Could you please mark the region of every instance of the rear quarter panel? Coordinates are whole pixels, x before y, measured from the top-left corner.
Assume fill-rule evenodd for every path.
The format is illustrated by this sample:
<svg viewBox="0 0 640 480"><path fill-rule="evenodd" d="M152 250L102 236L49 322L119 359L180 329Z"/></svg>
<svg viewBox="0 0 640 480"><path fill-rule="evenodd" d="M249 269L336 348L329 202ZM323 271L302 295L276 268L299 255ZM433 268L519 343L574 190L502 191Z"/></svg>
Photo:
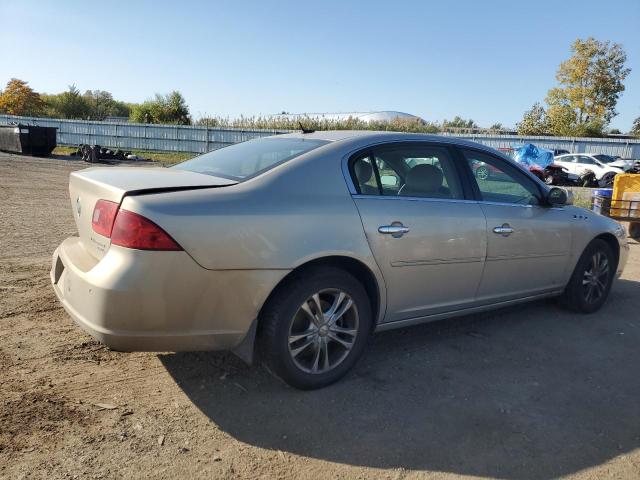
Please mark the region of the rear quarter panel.
<svg viewBox="0 0 640 480"><path fill-rule="evenodd" d="M342 255L359 259L377 273L377 268L366 239L358 212L348 190L341 169L341 149L333 144L322 148L322 152L310 152L265 174L237 185L221 188L128 197L123 201L123 208L140 213L160 225L203 267L209 269L292 269L312 259L330 255Z"/></svg>

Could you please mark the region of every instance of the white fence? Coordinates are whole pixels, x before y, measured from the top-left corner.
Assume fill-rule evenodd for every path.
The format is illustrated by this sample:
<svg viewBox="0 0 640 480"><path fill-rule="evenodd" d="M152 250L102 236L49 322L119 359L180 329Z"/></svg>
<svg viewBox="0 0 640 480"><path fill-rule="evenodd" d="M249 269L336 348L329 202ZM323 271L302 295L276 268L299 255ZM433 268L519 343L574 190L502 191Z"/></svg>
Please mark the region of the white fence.
<svg viewBox="0 0 640 480"><path fill-rule="evenodd" d="M626 158L640 159L640 139L596 138L570 137L527 136L507 135L498 135L470 134L468 135L457 135L461 138L475 141L494 148L508 148L515 144L533 143L537 146L553 150L556 149L563 149L573 153L599 153Z"/></svg>
<svg viewBox="0 0 640 480"><path fill-rule="evenodd" d="M221 147L255 138L287 132L283 130L252 130L189 126L138 124L56 119L0 115L0 124L19 123L31 125L57 127L57 141L59 145L96 144L112 148L161 151L173 151L203 153ZM533 143L539 146L551 149L564 149L574 153L602 153L619 156L623 158L640 158L640 139L584 138L554 137L525 137L514 135L500 135L468 134L457 136L496 148L505 148L516 144Z"/></svg>
<svg viewBox="0 0 640 480"><path fill-rule="evenodd" d="M80 144L100 145L106 147L133 150L168 151L203 153L232 144L260 137L287 132L271 130L252 130L217 128L198 126L161 125L72 120L0 115L0 124L19 123L29 125L51 127L57 128L57 141L58 145L76 146Z"/></svg>

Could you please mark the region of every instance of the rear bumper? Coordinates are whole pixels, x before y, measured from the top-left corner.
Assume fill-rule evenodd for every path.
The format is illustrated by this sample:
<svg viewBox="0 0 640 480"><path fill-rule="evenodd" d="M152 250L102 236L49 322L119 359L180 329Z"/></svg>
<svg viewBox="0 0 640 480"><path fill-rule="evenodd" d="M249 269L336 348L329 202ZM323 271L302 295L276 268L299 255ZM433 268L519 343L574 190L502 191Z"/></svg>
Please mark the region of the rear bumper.
<svg viewBox="0 0 640 480"><path fill-rule="evenodd" d="M235 270L217 271L201 268L186 252L160 252L142 251L112 246L99 262L86 252L78 237L70 237L54 251L51 278L54 291L67 312L82 329L111 348L124 351L166 351L229 350L241 343L269 293L288 272L284 270Z"/></svg>

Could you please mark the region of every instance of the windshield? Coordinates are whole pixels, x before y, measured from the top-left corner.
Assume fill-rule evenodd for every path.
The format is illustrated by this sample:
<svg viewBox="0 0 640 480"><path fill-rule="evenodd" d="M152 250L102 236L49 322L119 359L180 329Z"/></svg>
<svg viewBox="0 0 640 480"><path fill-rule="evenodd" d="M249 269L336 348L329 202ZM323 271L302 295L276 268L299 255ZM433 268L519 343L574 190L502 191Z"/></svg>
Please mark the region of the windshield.
<svg viewBox="0 0 640 480"><path fill-rule="evenodd" d="M259 174L276 166L330 142L324 140L297 138L284 138L271 137L247 141L215 150L171 167L236 180L242 180Z"/></svg>
<svg viewBox="0 0 640 480"><path fill-rule="evenodd" d="M595 158L599 161L606 164L606 163L610 163L616 160L617 159L608 155L603 154L599 154L597 155L593 155L594 159Z"/></svg>

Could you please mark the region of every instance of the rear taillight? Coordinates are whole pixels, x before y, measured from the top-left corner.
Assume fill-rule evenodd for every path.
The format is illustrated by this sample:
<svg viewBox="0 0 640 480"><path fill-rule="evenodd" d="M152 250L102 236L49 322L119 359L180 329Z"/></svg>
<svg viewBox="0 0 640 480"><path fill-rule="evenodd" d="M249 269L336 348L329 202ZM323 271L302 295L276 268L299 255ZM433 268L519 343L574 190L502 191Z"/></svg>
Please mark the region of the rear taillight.
<svg viewBox="0 0 640 480"><path fill-rule="evenodd" d="M120 246L134 249L149 250L179 251L183 249L161 228L150 220L136 213L120 209L118 203L105 200L98 200L95 206L92 219L92 228L97 233L111 239L111 243Z"/></svg>
<svg viewBox="0 0 640 480"><path fill-rule="evenodd" d="M93 213L92 220L92 227L95 232L106 237L110 237L115 218L120 204L105 200L97 200Z"/></svg>
<svg viewBox="0 0 640 480"><path fill-rule="evenodd" d="M111 233L111 240L112 244L134 249L145 250L153 250L178 251L182 249L166 232L153 222L142 216L133 212L122 209L118 211Z"/></svg>

